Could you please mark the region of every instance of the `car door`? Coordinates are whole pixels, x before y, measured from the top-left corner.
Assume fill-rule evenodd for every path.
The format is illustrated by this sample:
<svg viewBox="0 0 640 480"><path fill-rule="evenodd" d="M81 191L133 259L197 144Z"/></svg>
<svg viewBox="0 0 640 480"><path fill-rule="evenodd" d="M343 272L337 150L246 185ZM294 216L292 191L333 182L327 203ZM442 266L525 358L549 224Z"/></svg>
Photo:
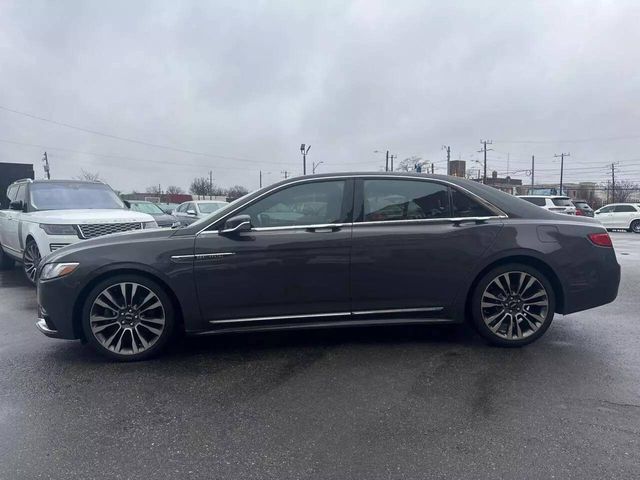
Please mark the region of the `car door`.
<svg viewBox="0 0 640 480"><path fill-rule="evenodd" d="M629 228L632 220L637 213L636 209L631 205L615 205L613 213L615 220L616 227L621 228Z"/></svg>
<svg viewBox="0 0 640 480"><path fill-rule="evenodd" d="M601 222L604 227L608 228L614 228L615 226L613 211L614 206L610 205L601 208L594 213L594 217Z"/></svg>
<svg viewBox="0 0 640 480"><path fill-rule="evenodd" d="M358 180L356 187L356 209L352 245L352 302L354 315L362 314L442 311L452 305L462 279L466 277L495 239L503 225L500 213L473 195L440 181L412 178L401 179L395 178L366 177Z"/></svg>
<svg viewBox="0 0 640 480"><path fill-rule="evenodd" d="M23 246L20 237L21 225L23 211L10 209L6 211L7 217L5 223L5 231L3 245L11 250L14 255L18 256L22 255ZM17 202L17 201L26 202L27 194L27 184L18 184L12 201Z"/></svg>
<svg viewBox="0 0 640 480"><path fill-rule="evenodd" d="M285 317L276 321L297 321L301 318L310 318L350 313L349 274L353 196L353 180L340 178L299 182L281 187L258 198L250 204L230 213L231 216L250 215L252 230L248 232L227 234L218 233L223 224L216 223L196 237L194 267L198 296L203 316L208 322L236 322L240 319L275 319L267 317Z"/></svg>
<svg viewBox="0 0 640 480"><path fill-rule="evenodd" d="M8 189L6 194L7 198L5 203L7 208L0 209L0 244L8 249L10 248L9 241L9 231L12 227L12 223L14 219L16 212L15 210L9 210L9 204L14 200L18 186L12 184Z"/></svg>

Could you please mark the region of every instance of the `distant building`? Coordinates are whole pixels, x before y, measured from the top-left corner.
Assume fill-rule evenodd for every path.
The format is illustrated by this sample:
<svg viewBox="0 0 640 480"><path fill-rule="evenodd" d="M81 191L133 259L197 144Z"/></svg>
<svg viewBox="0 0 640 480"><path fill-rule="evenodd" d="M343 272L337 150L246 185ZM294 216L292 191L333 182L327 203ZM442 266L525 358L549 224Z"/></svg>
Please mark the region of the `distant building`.
<svg viewBox="0 0 640 480"><path fill-rule="evenodd" d="M504 192L514 195L518 194L518 189L522 187L522 179L514 179L509 176L503 178L499 177L496 171L493 171L491 177L486 178L486 184Z"/></svg>
<svg viewBox="0 0 640 480"><path fill-rule="evenodd" d="M34 171L33 164L13 163L6 163L0 162L0 207L4 208L8 208L8 199L6 195L6 191L8 186L15 181L20 179L29 178L34 179Z"/></svg>
<svg viewBox="0 0 640 480"><path fill-rule="evenodd" d="M462 160L451 160L449 167L449 175L465 178L466 176L466 161Z"/></svg>

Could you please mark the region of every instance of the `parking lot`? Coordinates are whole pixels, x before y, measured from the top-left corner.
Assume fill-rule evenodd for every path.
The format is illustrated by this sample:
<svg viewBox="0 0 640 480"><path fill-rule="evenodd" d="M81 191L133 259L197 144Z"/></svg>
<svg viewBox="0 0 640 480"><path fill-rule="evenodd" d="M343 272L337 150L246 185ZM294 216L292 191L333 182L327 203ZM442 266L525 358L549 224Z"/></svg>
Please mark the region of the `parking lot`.
<svg viewBox="0 0 640 480"><path fill-rule="evenodd" d="M110 363L79 343L47 339L35 330L35 293L18 269L0 273L0 471L0 479L69 478L340 478L636 478L640 469L640 234L612 233L623 275L617 301L605 307L557 318L546 335L539 342L521 349L490 348L469 327L396 327L234 335L182 340L157 360L131 364Z"/></svg>

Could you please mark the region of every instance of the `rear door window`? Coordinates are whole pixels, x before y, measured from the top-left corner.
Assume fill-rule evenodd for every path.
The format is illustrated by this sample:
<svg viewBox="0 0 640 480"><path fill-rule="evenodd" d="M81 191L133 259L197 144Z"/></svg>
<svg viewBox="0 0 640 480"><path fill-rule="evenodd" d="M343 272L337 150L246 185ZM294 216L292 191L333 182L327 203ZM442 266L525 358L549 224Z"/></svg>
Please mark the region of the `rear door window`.
<svg viewBox="0 0 640 480"><path fill-rule="evenodd" d="M614 212L619 213L623 213L636 212L636 210L633 206L629 205L618 205L614 207Z"/></svg>
<svg viewBox="0 0 640 480"><path fill-rule="evenodd" d="M393 179L369 180L365 179L363 192L364 196L364 214L363 221L367 222L376 221L393 221L425 219L451 218L451 212L449 198L449 190L447 186L428 181Z"/></svg>

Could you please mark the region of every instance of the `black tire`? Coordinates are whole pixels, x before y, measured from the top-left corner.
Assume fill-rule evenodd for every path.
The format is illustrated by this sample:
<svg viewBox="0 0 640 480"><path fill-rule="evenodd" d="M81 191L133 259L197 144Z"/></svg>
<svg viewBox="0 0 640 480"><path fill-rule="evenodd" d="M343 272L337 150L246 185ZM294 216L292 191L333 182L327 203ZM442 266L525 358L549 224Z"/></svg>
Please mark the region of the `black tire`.
<svg viewBox="0 0 640 480"><path fill-rule="evenodd" d="M1 244L0 246L0 270L9 270L15 267L15 260L7 255L2 248Z"/></svg>
<svg viewBox="0 0 640 480"><path fill-rule="evenodd" d="M148 359L161 353L172 337L175 324L175 311L170 297L161 285L145 276L133 274L119 274L107 278L96 285L88 294L82 309L81 323L85 338L94 350L111 359L121 361L136 361ZM101 332L94 333L91 323L92 308L102 308L98 305L94 307L95 300L107 289L119 288L119 284L131 284L131 288L125 290L125 294L130 294L131 299L128 303L126 297L123 303L121 297L114 298L124 304L134 305L138 302L140 320L133 319L131 313L123 318L122 313L115 317L117 324L104 331L110 336L117 328L122 330L120 340L122 346L120 351L116 351L118 336L110 343L111 349L102 344L108 340L103 337ZM146 341L151 341L142 334L151 332L144 327L156 327L156 324L148 324L142 317L142 308L145 304L140 293L145 294L144 288L154 294L160 303L162 308L164 325L160 334L155 338L150 346L136 353L133 347L128 348L131 352L124 351L127 341L130 346L134 341L137 349L143 347L141 338ZM96 327L94 316L94 328L100 328L100 324ZM133 284L138 286L133 291ZM158 312L159 307L153 311ZM105 311L117 311L113 309Z"/></svg>
<svg viewBox="0 0 640 480"><path fill-rule="evenodd" d="M26 243L23 253L23 261L22 259L23 270L28 281L35 287L37 280L36 276L37 270L41 257L37 243L33 239L29 238Z"/></svg>
<svg viewBox="0 0 640 480"><path fill-rule="evenodd" d="M640 220L634 220L630 225L630 229L629 231L639 234L640 234Z"/></svg>
<svg viewBox="0 0 640 480"><path fill-rule="evenodd" d="M556 305L555 293L551 284L545 275L535 268L525 264L513 263L499 266L491 270L482 276L476 286L472 295L470 308L474 326L481 336L494 345L504 347L520 347L533 342L542 336L549 327L553 319ZM501 299L502 293L493 282L499 278L504 279L505 273L513 283L515 289L519 290L524 287L519 282L521 277L518 273L524 273L527 280L522 281L527 285L528 279L532 277L538 282L523 290L519 298L505 297L506 302ZM495 307L483 307L483 298L487 293L495 295L495 291L500 299L493 300L485 298L487 306L497 301ZM495 311L498 315L501 310L508 316L508 322L504 325L505 318L498 316L494 323L490 322L485 322L485 318L491 319ZM509 337L510 328L514 328L523 334L521 338ZM535 303L526 303L522 299L532 295L538 291L534 297ZM547 307L534 305L540 301L547 302ZM493 331L489 326L495 328L498 323L498 332ZM506 280L498 280L503 286Z"/></svg>

